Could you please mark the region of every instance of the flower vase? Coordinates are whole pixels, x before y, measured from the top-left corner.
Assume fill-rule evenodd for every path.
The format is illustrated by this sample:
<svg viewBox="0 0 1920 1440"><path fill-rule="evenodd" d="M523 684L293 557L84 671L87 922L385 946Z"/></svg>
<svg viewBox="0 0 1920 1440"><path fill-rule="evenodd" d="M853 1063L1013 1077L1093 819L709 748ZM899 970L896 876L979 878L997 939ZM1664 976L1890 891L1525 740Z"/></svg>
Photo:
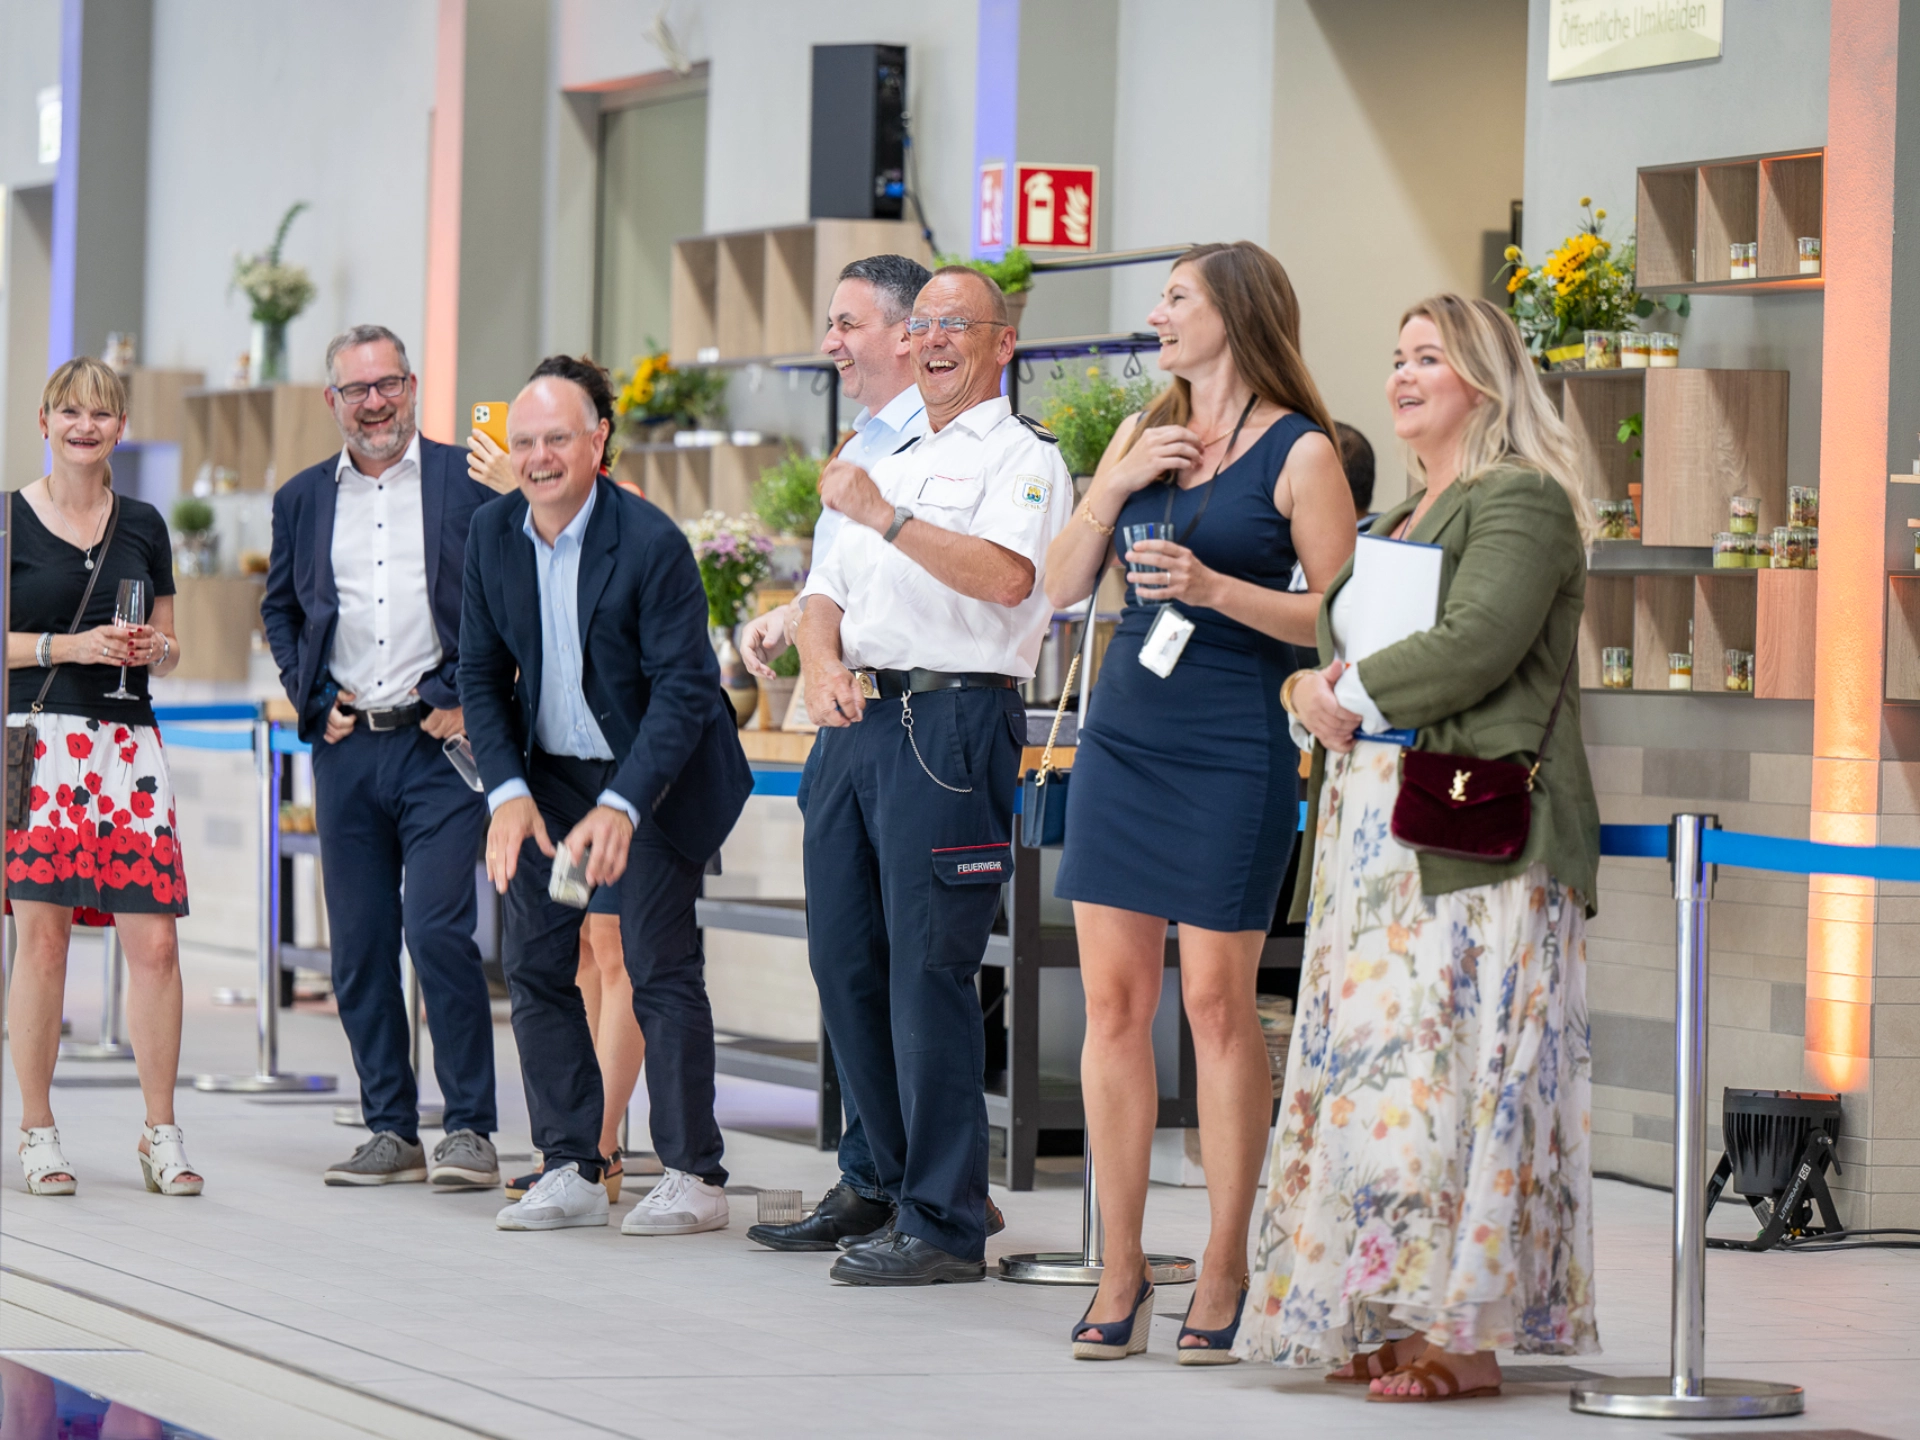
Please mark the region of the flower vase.
<svg viewBox="0 0 1920 1440"><path fill-rule="evenodd" d="M287 377L287 322L254 320L253 325L249 377L252 384L258 386L284 383Z"/></svg>
<svg viewBox="0 0 1920 1440"><path fill-rule="evenodd" d="M759 704L759 686L747 668L733 642L733 629L728 625L709 625L710 641L720 668L721 685L733 707L737 726L745 728Z"/></svg>

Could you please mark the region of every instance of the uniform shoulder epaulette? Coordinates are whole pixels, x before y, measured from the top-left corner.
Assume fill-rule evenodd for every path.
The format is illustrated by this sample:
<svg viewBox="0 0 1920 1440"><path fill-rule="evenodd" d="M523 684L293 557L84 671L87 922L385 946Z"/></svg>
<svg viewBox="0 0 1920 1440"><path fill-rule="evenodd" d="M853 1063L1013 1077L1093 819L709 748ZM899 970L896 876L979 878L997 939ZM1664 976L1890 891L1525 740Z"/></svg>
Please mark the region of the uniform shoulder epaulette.
<svg viewBox="0 0 1920 1440"><path fill-rule="evenodd" d="M1027 428L1035 436L1046 443L1058 445L1058 438L1047 427L1037 420L1023 413L1016 412L1014 418Z"/></svg>

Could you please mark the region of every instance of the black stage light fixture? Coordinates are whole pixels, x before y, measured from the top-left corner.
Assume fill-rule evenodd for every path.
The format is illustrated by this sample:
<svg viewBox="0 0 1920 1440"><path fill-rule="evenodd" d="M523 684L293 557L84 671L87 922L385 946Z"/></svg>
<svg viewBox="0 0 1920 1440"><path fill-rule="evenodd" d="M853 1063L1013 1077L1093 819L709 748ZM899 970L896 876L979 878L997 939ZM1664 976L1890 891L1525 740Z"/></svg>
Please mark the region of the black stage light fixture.
<svg viewBox="0 0 1920 1440"><path fill-rule="evenodd" d="M1707 1187L1706 1208L1709 1215L1728 1182L1750 1205L1763 1228L1750 1242L1709 1237L1707 1244L1713 1248L1762 1251L1806 1240L1836 1239L1844 1233L1825 1175L1829 1166L1839 1173L1835 1149L1840 1133L1842 1108L1839 1095L1727 1088L1723 1098L1723 1126L1726 1150Z"/></svg>

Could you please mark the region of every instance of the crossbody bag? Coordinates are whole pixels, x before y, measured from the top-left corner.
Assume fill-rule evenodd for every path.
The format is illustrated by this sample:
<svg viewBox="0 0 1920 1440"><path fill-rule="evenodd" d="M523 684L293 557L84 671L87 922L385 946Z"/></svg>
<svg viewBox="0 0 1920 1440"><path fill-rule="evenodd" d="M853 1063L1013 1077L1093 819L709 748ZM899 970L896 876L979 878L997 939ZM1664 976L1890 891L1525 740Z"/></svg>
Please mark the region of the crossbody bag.
<svg viewBox="0 0 1920 1440"><path fill-rule="evenodd" d="M6 730L6 827L10 832L25 829L30 811L30 799L38 746L38 734L33 718L41 713L59 665L49 666L46 678L24 724L8 726ZM109 520L100 547L100 557L92 569L67 634L77 633L101 573L117 526L119 504L117 494L113 500ZM11 531L13 496L7 495L7 525Z"/></svg>

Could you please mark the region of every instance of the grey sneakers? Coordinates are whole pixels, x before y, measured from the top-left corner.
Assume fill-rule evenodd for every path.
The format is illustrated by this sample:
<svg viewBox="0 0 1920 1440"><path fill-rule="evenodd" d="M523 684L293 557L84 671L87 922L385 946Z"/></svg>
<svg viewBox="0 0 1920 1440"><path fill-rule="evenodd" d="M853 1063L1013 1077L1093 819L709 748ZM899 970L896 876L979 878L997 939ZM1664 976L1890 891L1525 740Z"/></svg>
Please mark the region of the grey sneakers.
<svg viewBox="0 0 1920 1440"><path fill-rule="evenodd" d="M499 1187L501 1180L495 1148L489 1139L470 1129L449 1132L433 1152L428 1178L434 1185L452 1189Z"/></svg>
<svg viewBox="0 0 1920 1440"><path fill-rule="evenodd" d="M394 1132L378 1132L358 1147L350 1159L326 1170L323 1177L327 1185L374 1185L426 1181L428 1173L424 1151L418 1142L407 1142Z"/></svg>

